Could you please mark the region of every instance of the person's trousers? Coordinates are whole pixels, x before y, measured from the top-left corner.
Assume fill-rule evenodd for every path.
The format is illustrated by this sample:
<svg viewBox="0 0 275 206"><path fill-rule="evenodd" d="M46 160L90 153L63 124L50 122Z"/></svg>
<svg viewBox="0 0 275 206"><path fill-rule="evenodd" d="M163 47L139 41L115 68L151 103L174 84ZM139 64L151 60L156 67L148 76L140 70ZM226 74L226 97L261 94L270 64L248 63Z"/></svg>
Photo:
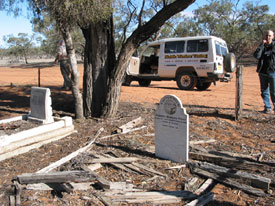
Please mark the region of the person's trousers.
<svg viewBox="0 0 275 206"><path fill-rule="evenodd" d="M63 86L65 88L71 88L72 83L71 82L70 76L71 72L70 65L67 60L61 60L60 63L60 67L61 73L63 77L64 81Z"/></svg>
<svg viewBox="0 0 275 206"><path fill-rule="evenodd" d="M271 101L273 105L275 112L275 71L271 72L267 73L269 74L263 74L259 73L260 84L261 92L261 96L264 102L265 108L267 110L271 110L272 108L270 101L270 97L271 97Z"/></svg>

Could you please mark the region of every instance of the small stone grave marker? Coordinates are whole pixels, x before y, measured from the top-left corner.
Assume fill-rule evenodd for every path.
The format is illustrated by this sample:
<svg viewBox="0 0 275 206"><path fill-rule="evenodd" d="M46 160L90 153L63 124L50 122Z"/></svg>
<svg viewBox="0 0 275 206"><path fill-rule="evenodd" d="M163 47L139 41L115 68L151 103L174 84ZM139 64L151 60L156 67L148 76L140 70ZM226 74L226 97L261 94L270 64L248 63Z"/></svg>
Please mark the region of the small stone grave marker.
<svg viewBox="0 0 275 206"><path fill-rule="evenodd" d="M52 105L51 97L51 93L49 88L36 87L32 87L31 90L31 94L30 103L31 111L29 117L28 115L28 120L38 121L44 123L42 124L46 124L54 122L54 120L52 114L52 110L51 103Z"/></svg>
<svg viewBox="0 0 275 206"><path fill-rule="evenodd" d="M186 112L185 107L184 109L180 100L177 96L173 95L166 95L161 99L156 111L155 116L155 152L156 156L166 159L172 160L173 161L182 163L188 161L189 143L189 116Z"/></svg>

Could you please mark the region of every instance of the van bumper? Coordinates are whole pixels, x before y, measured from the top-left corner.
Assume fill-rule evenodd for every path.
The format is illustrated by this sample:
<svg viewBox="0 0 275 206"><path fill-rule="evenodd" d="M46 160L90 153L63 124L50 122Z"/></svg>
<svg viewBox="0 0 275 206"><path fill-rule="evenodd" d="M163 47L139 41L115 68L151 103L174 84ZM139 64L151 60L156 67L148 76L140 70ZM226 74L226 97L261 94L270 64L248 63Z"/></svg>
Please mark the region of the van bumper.
<svg viewBox="0 0 275 206"><path fill-rule="evenodd" d="M217 74L213 73L207 73L208 77L208 79L210 79L214 81L216 81L220 80L222 82L226 82L230 81L233 77L233 75L229 73L224 73L226 74L222 73Z"/></svg>

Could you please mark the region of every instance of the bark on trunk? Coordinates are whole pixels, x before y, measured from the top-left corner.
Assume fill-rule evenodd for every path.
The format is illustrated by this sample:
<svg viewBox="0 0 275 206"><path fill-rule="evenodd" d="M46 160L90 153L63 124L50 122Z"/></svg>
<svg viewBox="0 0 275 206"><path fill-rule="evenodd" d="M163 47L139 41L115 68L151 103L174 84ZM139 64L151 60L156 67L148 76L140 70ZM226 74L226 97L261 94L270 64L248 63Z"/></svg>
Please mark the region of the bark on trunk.
<svg viewBox="0 0 275 206"><path fill-rule="evenodd" d="M128 39L122 48L116 62L114 61L115 57L113 38L113 23L111 17L108 21L91 24L88 29L82 29L86 41L84 72L84 83L83 87L84 95L84 112L86 117L91 115L95 117L111 117L115 115L118 109L121 89L121 83L127 67L132 55L140 44L146 40L159 30L160 27L172 16L188 7L195 0L178 0L166 6L161 10L149 21L145 24L139 26Z"/></svg>
<svg viewBox="0 0 275 206"><path fill-rule="evenodd" d="M79 80L80 74L78 68L77 61L70 32L69 33L69 29L65 29L62 33L66 46L68 56L72 71L71 75L72 87L72 92L74 99L75 113L75 117L76 119L80 119L84 117L83 114L83 106L82 95L79 89Z"/></svg>
<svg viewBox="0 0 275 206"><path fill-rule="evenodd" d="M106 104L106 100L108 89L110 73L114 67L115 58L113 34L113 27L112 16L109 19L103 22L91 23L88 29L82 29L86 42L85 46L84 69L83 93L84 101L84 113L86 117L90 116L97 117L101 117L103 113L103 109Z"/></svg>

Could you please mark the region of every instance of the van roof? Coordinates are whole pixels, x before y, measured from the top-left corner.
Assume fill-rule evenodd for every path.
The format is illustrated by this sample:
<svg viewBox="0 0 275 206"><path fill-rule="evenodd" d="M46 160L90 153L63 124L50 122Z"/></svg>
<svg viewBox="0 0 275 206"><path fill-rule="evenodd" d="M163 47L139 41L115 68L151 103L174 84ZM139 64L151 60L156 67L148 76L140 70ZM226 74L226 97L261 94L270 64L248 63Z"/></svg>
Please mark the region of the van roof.
<svg viewBox="0 0 275 206"><path fill-rule="evenodd" d="M175 41L188 40L206 39L214 39L218 40L223 43L224 43L226 42L222 39L218 37L214 36L194 36L190 37L181 37L167 38L158 40L151 42L147 43L150 45L157 45L163 42Z"/></svg>

